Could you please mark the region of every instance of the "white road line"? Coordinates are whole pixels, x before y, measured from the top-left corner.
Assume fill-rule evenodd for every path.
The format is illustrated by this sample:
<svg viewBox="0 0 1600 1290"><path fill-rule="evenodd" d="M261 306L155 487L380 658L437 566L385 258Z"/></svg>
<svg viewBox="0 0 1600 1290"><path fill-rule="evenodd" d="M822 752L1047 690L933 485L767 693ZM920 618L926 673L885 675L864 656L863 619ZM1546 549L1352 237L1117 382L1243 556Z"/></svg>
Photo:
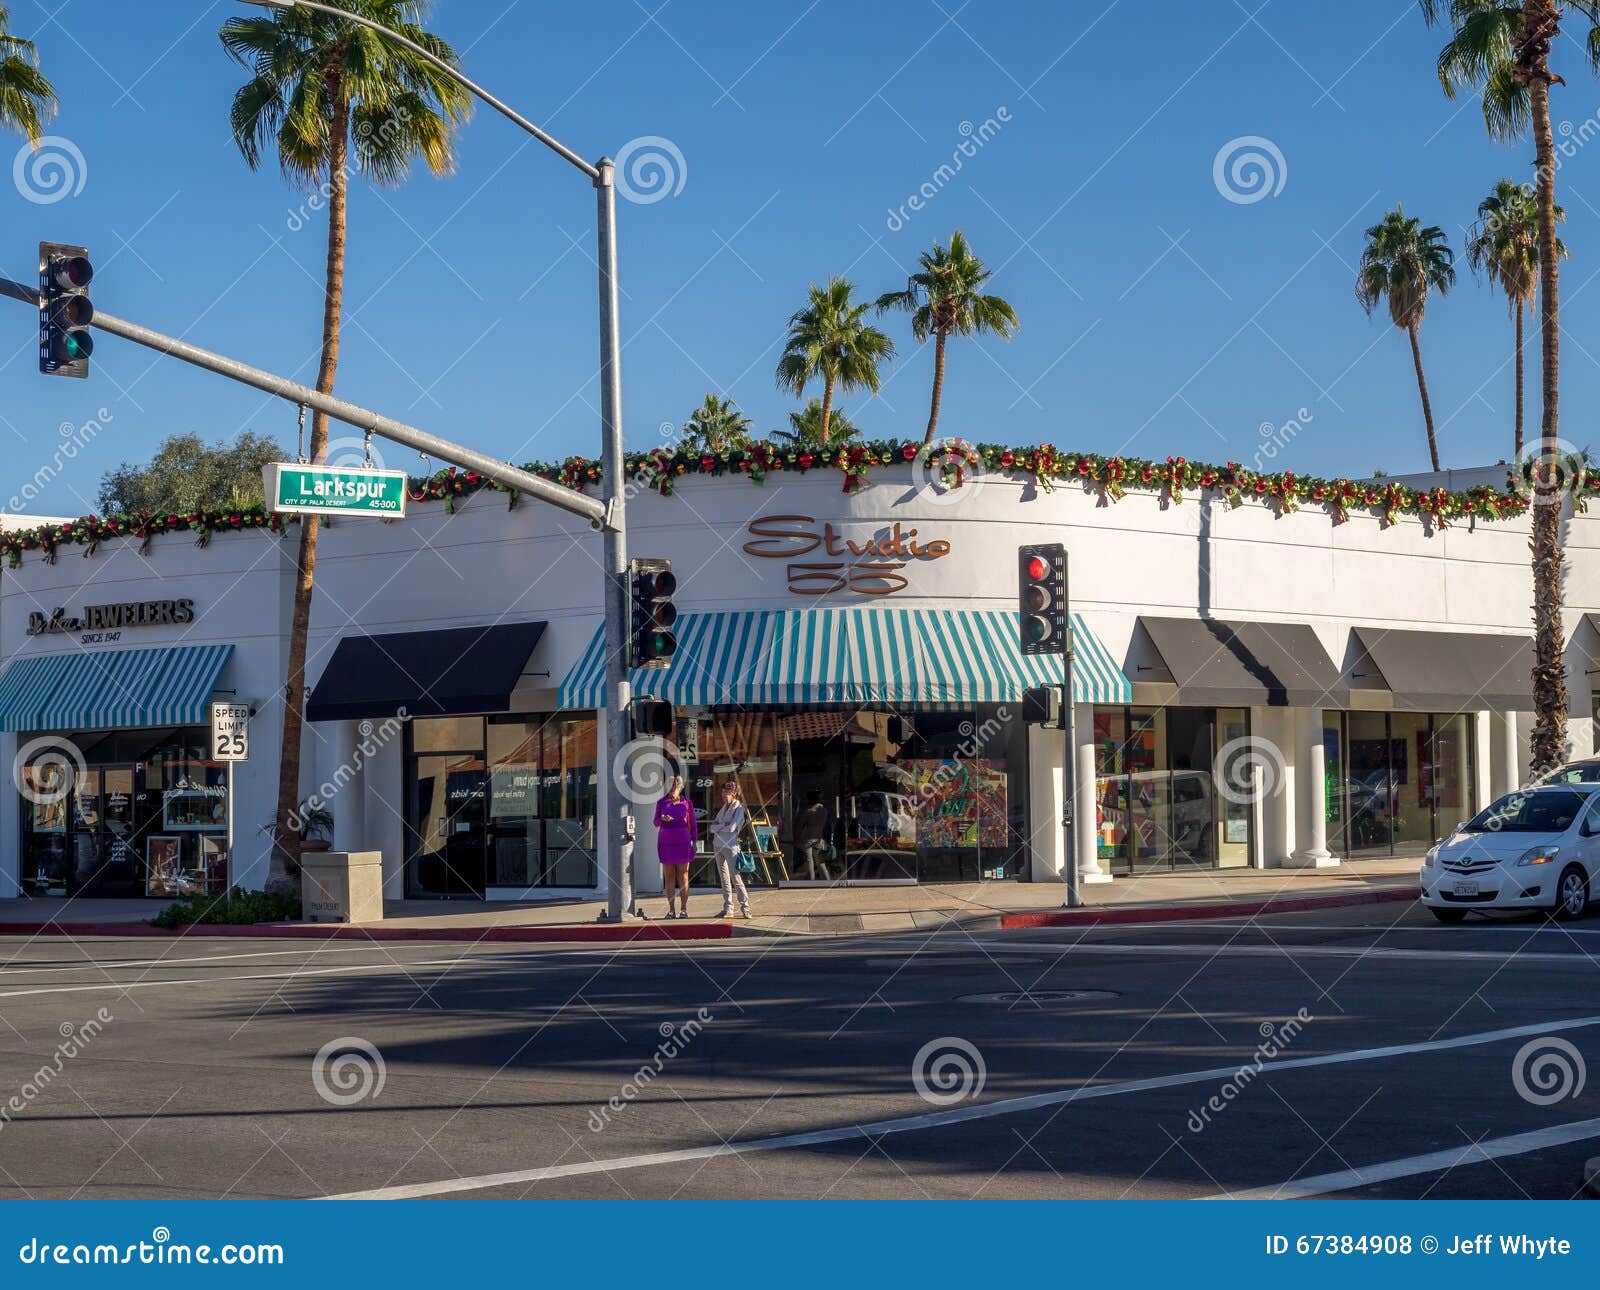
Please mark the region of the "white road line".
<svg viewBox="0 0 1600 1290"><path fill-rule="evenodd" d="M1510 961L1516 963L1565 963L1593 965L1597 960L1587 952L1464 950L1403 949L1379 946L1346 946L1162 944L1119 945L1061 942L1012 942L1011 948L1037 951L1053 949L1065 957L1080 955L1113 955L1193 957L1241 957L1367 959L1427 961Z"/></svg>
<svg viewBox="0 0 1600 1290"><path fill-rule="evenodd" d="M1099 1085L1078 1086L1048 1093L953 1108L907 1117L773 1137L653 1153L381 1188L326 1197L335 1200L385 1200L418 1198L718 1158L876 1138L883 1135L928 1130L1083 1101L1231 1079L1242 1069L1237 1065ZM1287 1070L1356 1063L1484 1045L1600 1025L1600 1015L1521 1026L1436 1040L1274 1061L1263 1066L1257 1078Z"/></svg>
<svg viewBox="0 0 1600 1290"><path fill-rule="evenodd" d="M1539 925L1531 923L1475 923L1464 926L1450 927L1430 925L1326 924L1289 923L1262 925L1259 920L1233 921L1197 920L1178 924L1172 922L1144 925L1099 924L1094 930L1107 931L1163 931L1169 933L1178 930L1218 930L1259 929L1265 932L1280 933L1301 931L1375 933L1380 935L1419 934L1462 937L1478 933L1513 934L1521 935L1600 936L1600 928L1576 928L1565 925Z"/></svg>
<svg viewBox="0 0 1600 1290"><path fill-rule="evenodd" d="M147 967L181 967L187 964L201 964L236 960L314 954L347 954L379 949L377 944L358 945L320 948L313 952L304 948L233 954L171 956L153 959L125 959L98 961L68 960L51 961L34 966L0 966L0 976L34 975ZM0 965L8 962L0 958Z"/></svg>
<svg viewBox="0 0 1600 1290"><path fill-rule="evenodd" d="M1266 1187L1208 1197L1212 1200L1300 1199L1340 1192L1380 1183L1526 1153L1600 1137L1600 1119L1589 1119L1405 1158L1286 1182L1278 1187Z"/></svg>

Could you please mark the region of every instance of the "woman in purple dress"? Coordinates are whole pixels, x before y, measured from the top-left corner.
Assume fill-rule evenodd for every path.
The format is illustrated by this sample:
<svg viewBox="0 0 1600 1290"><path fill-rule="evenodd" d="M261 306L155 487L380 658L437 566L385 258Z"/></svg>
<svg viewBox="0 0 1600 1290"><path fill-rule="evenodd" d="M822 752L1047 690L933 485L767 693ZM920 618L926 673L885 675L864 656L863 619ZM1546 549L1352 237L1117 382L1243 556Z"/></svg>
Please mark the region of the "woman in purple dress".
<svg viewBox="0 0 1600 1290"><path fill-rule="evenodd" d="M693 804L683 795L683 776L673 776L665 797L658 801L654 815L654 823L658 831L658 859L663 869L668 908L667 918L688 919L687 906L689 895L689 866L698 836L698 829ZM674 913L675 898L679 904L678 912Z"/></svg>

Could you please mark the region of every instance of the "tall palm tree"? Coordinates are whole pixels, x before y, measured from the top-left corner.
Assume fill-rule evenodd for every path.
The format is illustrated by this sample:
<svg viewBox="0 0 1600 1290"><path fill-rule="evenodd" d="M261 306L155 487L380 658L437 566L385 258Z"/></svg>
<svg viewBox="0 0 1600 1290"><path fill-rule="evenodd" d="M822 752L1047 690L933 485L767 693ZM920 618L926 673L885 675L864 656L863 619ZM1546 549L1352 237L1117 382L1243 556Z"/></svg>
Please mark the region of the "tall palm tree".
<svg viewBox="0 0 1600 1290"><path fill-rule="evenodd" d="M438 69L381 34L332 16L296 7L259 17L229 19L219 32L224 49L252 74L233 99L230 122L235 142L252 169L272 150L286 179L305 186L321 185L327 199L329 220L317 390L333 391L339 354L346 251L348 180L351 167L379 186L397 186L418 157L440 177L455 169L455 128L470 115L469 93ZM298 889L299 838L297 828L306 654L318 534L318 517L307 515L301 525L284 698L283 737L270 885ZM419 25L430 8L429 0L345 0L345 7L396 31L452 65L457 61L451 46ZM309 449L313 463L326 460L328 420L320 411L314 415Z"/></svg>
<svg viewBox="0 0 1600 1290"><path fill-rule="evenodd" d="M12 33L9 6L0 2L0 127L20 131L36 148L43 133L43 128L54 115L58 107L58 100L53 86L40 69L37 51L33 43Z"/></svg>
<svg viewBox="0 0 1600 1290"><path fill-rule="evenodd" d="M1491 136L1510 141L1532 132L1535 149L1542 373L1540 461L1547 470L1559 459L1559 246L1555 192L1556 164L1549 106L1550 86L1564 81L1551 70L1549 54L1565 19L1575 19L1585 30L1579 41L1593 70L1600 70L1600 0L1419 0L1427 23L1445 25L1451 36L1437 58L1438 75L1446 95L1453 98L1467 91L1481 93L1485 125ZM1530 758L1535 774L1556 766L1565 755L1568 699L1563 652L1562 610L1564 598L1559 496L1545 495L1532 514L1532 575L1534 596L1535 658L1532 675L1535 721Z"/></svg>
<svg viewBox="0 0 1600 1290"><path fill-rule="evenodd" d="M1441 469L1430 399L1423 369L1418 336L1430 290L1445 294L1454 283L1453 255L1443 230L1436 226L1423 227L1418 219L1406 217L1400 205L1366 231L1367 242L1359 262L1356 295L1369 317L1385 299L1393 324L1408 333L1425 421L1428 445L1433 471Z"/></svg>
<svg viewBox="0 0 1600 1290"><path fill-rule="evenodd" d="M703 403L692 413L683 428L682 445L685 451L717 453L745 448L751 440L752 420L743 414L731 400L708 392Z"/></svg>
<svg viewBox="0 0 1600 1290"><path fill-rule="evenodd" d="M1478 219L1467 241L1466 251L1471 267L1504 292L1515 323L1515 374L1514 449L1513 460L1521 462L1524 442L1524 312L1537 296L1539 279L1539 260L1536 195L1531 187L1502 178L1478 208ZM1565 245L1557 238L1557 254L1566 257ZM1556 206L1557 222L1565 221L1565 210Z"/></svg>
<svg viewBox="0 0 1600 1290"><path fill-rule="evenodd" d="M992 274L972 251L959 228L951 237L948 248L935 241L932 251L919 256L920 271L911 276L904 290L883 294L876 303L877 310L900 309L911 313L913 337L923 344L931 334L935 339L935 361L929 421L925 433L925 443L932 443L939 417L946 366L946 342L951 335L976 336L990 331L1008 341L1020 325L1014 307L1000 296L983 293L982 288Z"/></svg>
<svg viewBox="0 0 1600 1290"><path fill-rule="evenodd" d="M810 285L808 304L791 317L785 348L777 368L777 385L800 396L810 382L820 378L823 383L819 447L828 444L835 390L864 389L876 395L882 383L878 365L895 354L891 338L865 321L864 317L871 304L855 302L853 285L841 277L832 277L826 286Z"/></svg>

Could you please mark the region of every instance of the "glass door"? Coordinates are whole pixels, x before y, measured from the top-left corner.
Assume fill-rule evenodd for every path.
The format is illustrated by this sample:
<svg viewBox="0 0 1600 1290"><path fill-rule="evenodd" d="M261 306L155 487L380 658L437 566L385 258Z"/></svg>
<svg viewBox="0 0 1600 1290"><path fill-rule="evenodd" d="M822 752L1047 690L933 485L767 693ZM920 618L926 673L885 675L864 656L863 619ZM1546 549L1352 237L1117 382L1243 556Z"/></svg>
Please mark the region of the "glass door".
<svg viewBox="0 0 1600 1290"><path fill-rule="evenodd" d="M136 769L130 765L88 769L77 777L72 815L72 894L94 897L145 896L145 859L142 853L144 819L136 808Z"/></svg>

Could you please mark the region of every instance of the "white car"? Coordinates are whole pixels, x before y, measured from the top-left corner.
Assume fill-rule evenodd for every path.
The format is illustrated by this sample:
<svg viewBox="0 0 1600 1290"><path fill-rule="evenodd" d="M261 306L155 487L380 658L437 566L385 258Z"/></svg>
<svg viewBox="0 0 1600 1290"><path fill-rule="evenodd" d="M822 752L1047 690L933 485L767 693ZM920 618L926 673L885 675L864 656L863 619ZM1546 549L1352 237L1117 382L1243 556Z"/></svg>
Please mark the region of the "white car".
<svg viewBox="0 0 1600 1290"><path fill-rule="evenodd" d="M1470 910L1542 910L1559 919L1579 918L1588 907L1595 875L1600 872L1600 781L1535 786L1503 796L1428 852L1420 872L1421 900L1441 922L1459 923Z"/></svg>

